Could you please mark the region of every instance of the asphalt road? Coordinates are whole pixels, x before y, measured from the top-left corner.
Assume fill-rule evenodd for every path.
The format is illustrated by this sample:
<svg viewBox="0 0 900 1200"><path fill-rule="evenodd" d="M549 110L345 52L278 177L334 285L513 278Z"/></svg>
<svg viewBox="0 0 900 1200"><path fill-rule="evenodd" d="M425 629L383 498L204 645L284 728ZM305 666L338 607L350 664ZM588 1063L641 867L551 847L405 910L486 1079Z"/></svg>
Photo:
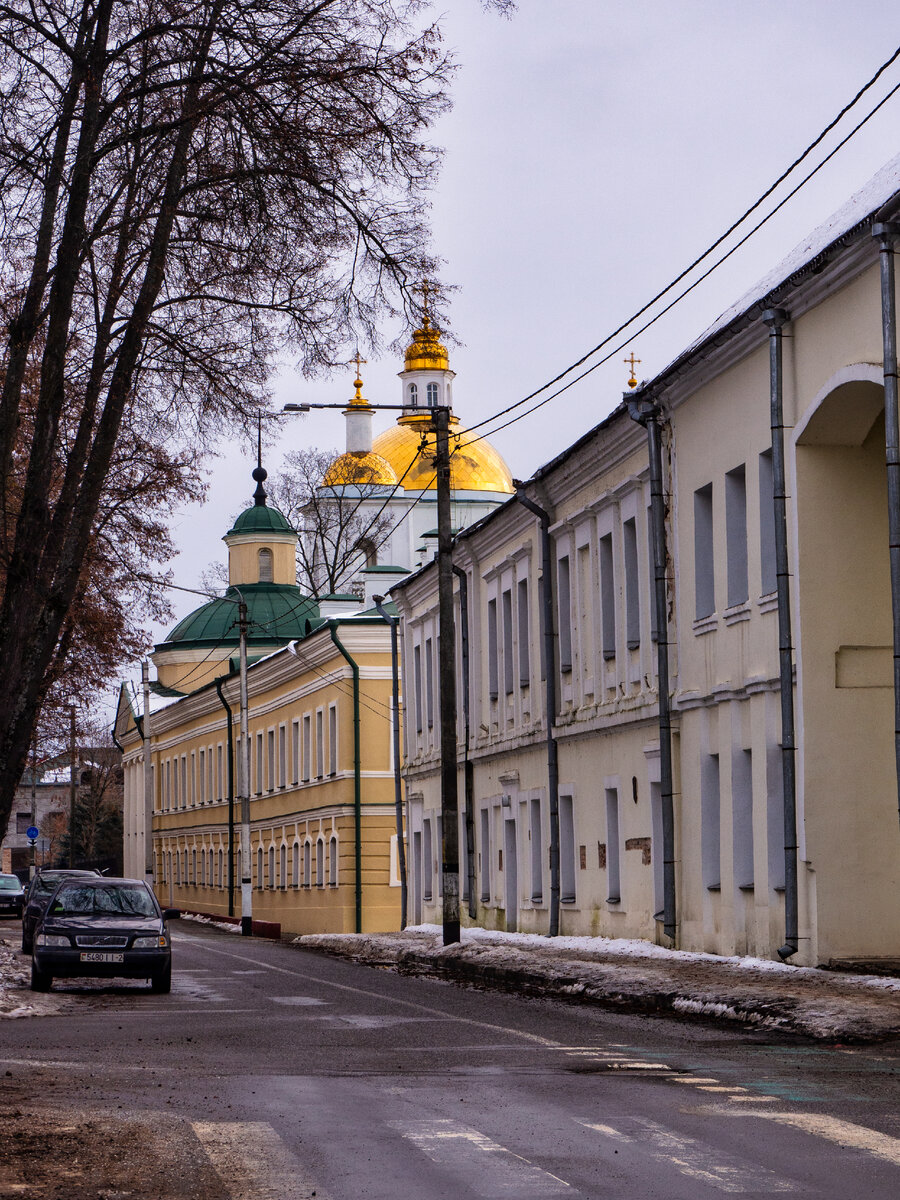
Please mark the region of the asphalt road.
<svg viewBox="0 0 900 1200"><path fill-rule="evenodd" d="M790 1192L815 1198L892 1198L900 1196L900 1044L865 1047L818 1046L659 1018L613 1015L594 1009L482 992L393 974L181 921L175 931L175 976L172 996L153 996L141 986L55 983L66 1010L62 1015L4 1022L0 1030L0 1080L7 1110L16 1116L1 1159L0 1196L168 1200L468 1200L472 1197L530 1200L544 1197L697 1200L726 1193L757 1197ZM61 1148L58 1165L50 1171L51 1148Z"/></svg>

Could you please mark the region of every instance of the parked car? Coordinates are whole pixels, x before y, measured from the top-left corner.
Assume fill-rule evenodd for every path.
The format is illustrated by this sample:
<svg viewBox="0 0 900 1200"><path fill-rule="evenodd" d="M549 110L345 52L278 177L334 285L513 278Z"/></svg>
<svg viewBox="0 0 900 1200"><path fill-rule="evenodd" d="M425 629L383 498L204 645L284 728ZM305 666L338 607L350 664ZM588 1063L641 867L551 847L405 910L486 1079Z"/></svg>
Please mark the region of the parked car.
<svg viewBox="0 0 900 1200"><path fill-rule="evenodd" d="M96 870L83 870L48 868L38 872L30 882L25 893L22 914L22 952L31 953L33 946L33 935L47 904L60 881L69 878L85 878L94 879L100 877Z"/></svg>
<svg viewBox="0 0 900 1200"><path fill-rule="evenodd" d="M142 880L94 877L62 880L52 894L34 936L32 956L31 990L48 991L55 977L148 978L153 992L168 993L171 987L171 942L166 920L181 916L177 910L162 910L149 886Z"/></svg>
<svg viewBox="0 0 900 1200"><path fill-rule="evenodd" d="M24 890L20 880L16 875L3 873L0 877L0 916L11 915L22 917Z"/></svg>

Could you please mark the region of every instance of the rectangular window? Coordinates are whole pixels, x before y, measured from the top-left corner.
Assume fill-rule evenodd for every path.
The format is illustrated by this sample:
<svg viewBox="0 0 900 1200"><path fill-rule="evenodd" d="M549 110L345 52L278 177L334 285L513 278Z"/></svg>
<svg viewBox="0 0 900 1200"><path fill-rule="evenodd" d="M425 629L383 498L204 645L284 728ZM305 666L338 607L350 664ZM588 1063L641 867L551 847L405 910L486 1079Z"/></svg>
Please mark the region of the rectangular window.
<svg viewBox="0 0 900 1200"><path fill-rule="evenodd" d="M525 578L517 582L517 608L519 679L520 687L528 687L530 683L530 628L528 604L528 582Z"/></svg>
<svg viewBox="0 0 900 1200"><path fill-rule="evenodd" d="M322 709L316 710L316 777L320 779L324 777L325 764L324 751L324 714Z"/></svg>
<svg viewBox="0 0 900 1200"><path fill-rule="evenodd" d="M495 599L490 599L487 607L488 629L488 640L487 638L489 698L496 701L499 695L499 660L497 603Z"/></svg>
<svg viewBox="0 0 900 1200"><path fill-rule="evenodd" d="M182 755L181 760L181 807L186 808L188 803L187 794L188 785L187 776L187 759L186 755Z"/></svg>
<svg viewBox="0 0 900 1200"><path fill-rule="evenodd" d="M614 565L612 535L609 534L599 539L599 563L600 575L602 654L606 661L614 659L616 655L616 618Z"/></svg>
<svg viewBox="0 0 900 1200"><path fill-rule="evenodd" d="M207 798L211 803L215 798L214 752L214 747L210 745L207 750Z"/></svg>
<svg viewBox="0 0 900 1200"><path fill-rule="evenodd" d="M557 583L557 597L559 632L558 638L560 659L559 668L561 672L570 672L572 668L571 593L570 563L567 555L558 560Z"/></svg>
<svg viewBox="0 0 900 1200"><path fill-rule="evenodd" d="M299 781L300 777L300 722L296 719L292 721L291 732L291 762L292 782L295 786Z"/></svg>
<svg viewBox="0 0 900 1200"><path fill-rule="evenodd" d="M276 742L274 729L268 729L266 738L267 758L266 772L267 778L266 777L267 790L271 792L275 789L276 783Z"/></svg>
<svg viewBox="0 0 900 1200"><path fill-rule="evenodd" d="M287 734L285 725L280 725L278 731L278 783L279 787L284 788L287 782L287 743L286 745Z"/></svg>
<svg viewBox="0 0 900 1200"><path fill-rule="evenodd" d="M491 898L491 879L490 808L482 808L480 818L481 831L480 861L481 869L480 873L481 897L482 903L489 903Z"/></svg>
<svg viewBox="0 0 900 1200"><path fill-rule="evenodd" d="M430 902L433 898L434 875L432 822L430 818L426 818L423 823L423 899Z"/></svg>
<svg viewBox="0 0 900 1200"><path fill-rule="evenodd" d="M752 786L752 754L750 750L735 748L732 757L732 807L734 879L736 888L749 890L754 887L753 797Z"/></svg>
<svg viewBox="0 0 900 1200"><path fill-rule="evenodd" d="M770 448L759 455L759 498L760 532L761 586L761 595L768 595L776 591L777 575L774 500L773 452Z"/></svg>
<svg viewBox="0 0 900 1200"><path fill-rule="evenodd" d="M783 774L783 748L777 744L769 744L766 754L767 826L768 876L770 888L779 891L783 889L785 884L785 856Z"/></svg>
<svg viewBox="0 0 900 1200"><path fill-rule="evenodd" d="M256 736L256 793L261 794L264 789L264 736L262 732L258 732Z"/></svg>
<svg viewBox="0 0 900 1200"><path fill-rule="evenodd" d="M617 788L606 788L605 793L606 815L606 847L608 903L619 903L621 899L621 868L619 824L619 800Z"/></svg>
<svg viewBox="0 0 900 1200"><path fill-rule="evenodd" d="M423 729L422 679L421 660L421 645L414 645L414 690L415 706L416 728L417 733L421 733Z"/></svg>
<svg viewBox="0 0 900 1200"><path fill-rule="evenodd" d="M333 703L329 708L329 729L328 733L329 741L329 773L332 777L337 774L338 766L338 747L337 724L337 707Z"/></svg>
<svg viewBox="0 0 900 1200"><path fill-rule="evenodd" d="M721 873L720 858L720 788L719 755L701 755L701 852L702 880L705 887L711 890L719 890Z"/></svg>
<svg viewBox="0 0 900 1200"><path fill-rule="evenodd" d="M190 754L189 787L189 803L191 807L195 806L197 797L196 788L196 754L193 750Z"/></svg>
<svg viewBox="0 0 900 1200"><path fill-rule="evenodd" d="M559 795L559 808L560 900L565 903L574 903L576 899L576 867L574 817L574 800L572 795Z"/></svg>
<svg viewBox="0 0 900 1200"><path fill-rule="evenodd" d="M427 725L429 729L433 728L434 718L434 675L433 646L432 639L428 638L425 643L425 660L426 674L425 693L426 715Z"/></svg>
<svg viewBox="0 0 900 1200"><path fill-rule="evenodd" d="M216 795L219 800L224 799L223 759L223 744L218 742L216 756Z"/></svg>
<svg viewBox="0 0 900 1200"><path fill-rule="evenodd" d="M236 795L241 798L245 795L243 783L243 759L241 738L237 737L234 741L235 767L235 777Z"/></svg>
<svg viewBox="0 0 900 1200"><path fill-rule="evenodd" d="M514 641L512 591L508 589L502 592L503 649L504 687L505 693L508 697L514 690L514 666L513 649Z"/></svg>
<svg viewBox="0 0 900 1200"><path fill-rule="evenodd" d="M627 648L635 651L640 645L640 599L636 521L633 517L623 522L623 544L625 584L626 634Z"/></svg>
<svg viewBox="0 0 900 1200"><path fill-rule="evenodd" d="M198 799L202 805L205 801L205 788L206 770L205 751L202 747L199 751L199 792Z"/></svg>
<svg viewBox="0 0 900 1200"><path fill-rule="evenodd" d="M167 759L165 765L165 806L168 811L172 808L171 766L171 760Z"/></svg>
<svg viewBox="0 0 900 1200"><path fill-rule="evenodd" d="M311 777L311 715L308 713L303 716L303 744L302 773L301 777L303 782L308 782Z"/></svg>
<svg viewBox="0 0 900 1200"><path fill-rule="evenodd" d="M710 483L694 492L695 616L698 620L715 613L715 597L712 484Z"/></svg>
<svg viewBox="0 0 900 1200"><path fill-rule="evenodd" d="M727 601L729 607L745 603L749 597L747 549L746 482L746 470L743 464L726 474L725 478Z"/></svg>
<svg viewBox="0 0 900 1200"><path fill-rule="evenodd" d="M541 903L543 898L543 863L541 811L541 803L540 798L533 798L529 801L530 819L531 857L531 897L532 903Z"/></svg>

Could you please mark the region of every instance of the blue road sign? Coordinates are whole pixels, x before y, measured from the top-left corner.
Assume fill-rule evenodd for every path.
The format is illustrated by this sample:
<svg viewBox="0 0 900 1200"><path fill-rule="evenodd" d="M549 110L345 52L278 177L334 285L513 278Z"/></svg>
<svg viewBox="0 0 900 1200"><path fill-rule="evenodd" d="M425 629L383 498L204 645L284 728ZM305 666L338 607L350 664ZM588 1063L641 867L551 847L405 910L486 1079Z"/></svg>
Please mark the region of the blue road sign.
<svg viewBox="0 0 900 1200"><path fill-rule="evenodd" d="M26 835L28 839L34 840L39 837L39 829L34 826L29 826L26 831Z"/></svg>

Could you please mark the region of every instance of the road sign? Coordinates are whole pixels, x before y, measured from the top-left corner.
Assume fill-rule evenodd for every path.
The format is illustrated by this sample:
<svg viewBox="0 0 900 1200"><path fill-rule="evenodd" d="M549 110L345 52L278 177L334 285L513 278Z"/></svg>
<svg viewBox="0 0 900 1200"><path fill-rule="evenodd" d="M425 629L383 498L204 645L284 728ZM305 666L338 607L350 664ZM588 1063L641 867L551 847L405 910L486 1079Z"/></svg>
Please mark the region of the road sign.
<svg viewBox="0 0 900 1200"><path fill-rule="evenodd" d="M39 829L32 825L27 828L26 833L27 838L33 841L39 837Z"/></svg>

